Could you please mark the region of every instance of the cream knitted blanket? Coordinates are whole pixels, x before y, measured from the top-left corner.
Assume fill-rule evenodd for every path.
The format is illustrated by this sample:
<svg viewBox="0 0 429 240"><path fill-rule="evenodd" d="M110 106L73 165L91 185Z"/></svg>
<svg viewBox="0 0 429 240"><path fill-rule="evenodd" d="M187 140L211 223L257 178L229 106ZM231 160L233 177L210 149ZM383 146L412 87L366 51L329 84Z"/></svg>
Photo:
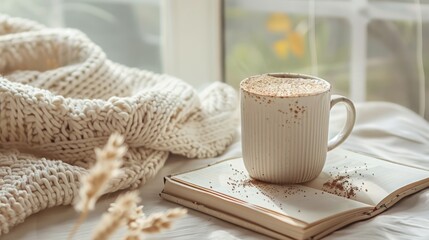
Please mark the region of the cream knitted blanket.
<svg viewBox="0 0 429 240"><path fill-rule="evenodd" d="M102 50L79 31L68 29L50 29L29 20L0 16L0 93L0 235L6 233L15 225L21 222L28 216L48 207L70 204L78 192L79 180L95 159L94 148L104 145L111 133L117 132L125 136L129 150L123 166L124 174L109 186L108 192L138 186L154 175L163 165L170 153L179 154L191 158L201 158L215 156L223 152L234 136L237 125L235 114L237 103L236 92L230 87L221 83L214 83L198 95L189 84L171 76L155 74L147 71L125 67L108 60Z"/></svg>

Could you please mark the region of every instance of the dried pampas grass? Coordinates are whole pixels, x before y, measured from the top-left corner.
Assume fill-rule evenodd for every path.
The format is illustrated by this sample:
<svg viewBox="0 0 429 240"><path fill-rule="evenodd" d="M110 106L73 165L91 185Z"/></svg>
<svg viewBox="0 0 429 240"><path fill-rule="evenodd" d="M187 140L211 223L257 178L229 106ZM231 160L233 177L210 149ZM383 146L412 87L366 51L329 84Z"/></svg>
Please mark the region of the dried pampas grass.
<svg viewBox="0 0 429 240"><path fill-rule="evenodd" d="M147 218L143 212L143 206L138 206L140 199L137 192L129 192L118 197L114 204L112 203L107 213L104 214L100 222L95 229L92 239L97 240L104 240L109 238L116 230L125 225L127 228L126 240L141 240L144 234L148 234L157 233L170 228L174 219L180 218L187 214L187 210L180 208L171 209L163 213L156 213L152 214ZM97 200L104 192L108 186L109 181L120 174L120 168L122 164L122 158L128 149L124 146L124 138L118 134L113 134L103 149L95 149L96 157L96 164L90 169L89 174L82 179L81 187L79 193L79 198L75 205L75 209L81 214L69 235L68 239L72 239L77 230L86 218L88 214L94 207Z"/></svg>
<svg viewBox="0 0 429 240"><path fill-rule="evenodd" d="M124 139L120 134L112 134L103 149L95 148L96 158L96 163L90 170L89 174L83 178L83 179L79 193L79 201L75 205L76 210L80 212L85 212L89 210L93 210L95 203L107 188L109 181L120 174L120 170L119 169L122 164L122 158L125 154L128 148L123 145Z"/></svg>
<svg viewBox="0 0 429 240"><path fill-rule="evenodd" d="M171 227L173 220L182 217L187 214L187 210L180 208L171 209L163 213L155 213L146 218L143 212L143 206L136 206L141 201L136 192L129 192L131 193L126 193L118 197L114 204L113 202L107 213L104 214L93 235L93 240L104 240L109 238L116 230L125 225L127 226L127 235L125 236L125 240L140 240L143 238L143 234L149 234L158 233Z"/></svg>
<svg viewBox="0 0 429 240"><path fill-rule="evenodd" d="M110 236L118 229L122 226L126 224L130 216L133 216L133 212L138 209L137 204L141 200L138 196L137 192L130 192L122 195L118 197L114 205L110 208L108 212L104 214L101 221L97 226L94 232L92 240L105 240Z"/></svg>
<svg viewBox="0 0 429 240"><path fill-rule="evenodd" d="M87 217L89 211L93 210L96 202L106 189L109 183L109 181L120 174L120 168L122 164L122 157L126 154L127 148L124 144L124 138L118 134L112 134L103 149L95 148L96 162L94 166L90 169L88 175L82 178L78 201L75 204L75 208L78 212L82 212L80 216L69 235L69 239L71 239L79 227Z"/></svg>
<svg viewBox="0 0 429 240"><path fill-rule="evenodd" d="M128 240L135 240L140 239L141 234L149 234L158 233L164 230L170 229L172 224L175 219L183 217L187 214L187 210L182 208L174 208L176 209L171 209L165 212L151 214L148 218L140 218L134 221L128 222L128 231L127 235L125 239Z"/></svg>
<svg viewBox="0 0 429 240"><path fill-rule="evenodd" d="M174 208L176 209L171 209L167 211L164 213L156 213L151 215L145 220L143 225L142 226L141 231L144 233L157 233L170 228L174 219L180 218L186 215L187 214L187 210L182 208Z"/></svg>

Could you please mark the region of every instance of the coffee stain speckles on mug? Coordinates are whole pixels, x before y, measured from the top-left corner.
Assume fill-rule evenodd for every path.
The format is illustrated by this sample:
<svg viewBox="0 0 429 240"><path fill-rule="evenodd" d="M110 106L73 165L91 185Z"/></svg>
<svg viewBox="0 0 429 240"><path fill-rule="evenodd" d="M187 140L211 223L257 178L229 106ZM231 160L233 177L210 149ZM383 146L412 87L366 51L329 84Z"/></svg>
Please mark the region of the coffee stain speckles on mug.
<svg viewBox="0 0 429 240"><path fill-rule="evenodd" d="M298 122L286 119L282 124L281 122L281 127L284 127L291 128L290 124L295 124Z"/></svg>
<svg viewBox="0 0 429 240"><path fill-rule="evenodd" d="M294 101L296 102L293 104L289 104L289 113L294 116L292 117L298 120L301 120L304 116L307 110L307 106L301 105L300 105L298 101Z"/></svg>
<svg viewBox="0 0 429 240"><path fill-rule="evenodd" d="M298 100L293 103L288 105L288 107L286 110L278 109L277 111L283 115L284 115L285 120L281 124L282 127L288 126L290 129L290 124L300 124L302 119L305 115L307 111L307 106L301 105Z"/></svg>
<svg viewBox="0 0 429 240"><path fill-rule="evenodd" d="M278 109L278 113L279 112L283 114L288 114L288 112L286 111L284 111L280 109Z"/></svg>
<svg viewBox="0 0 429 240"><path fill-rule="evenodd" d="M264 96L256 95L245 93L243 94L244 98L245 99L250 98L252 99L259 104L263 104L268 105L274 102L275 98L271 96Z"/></svg>

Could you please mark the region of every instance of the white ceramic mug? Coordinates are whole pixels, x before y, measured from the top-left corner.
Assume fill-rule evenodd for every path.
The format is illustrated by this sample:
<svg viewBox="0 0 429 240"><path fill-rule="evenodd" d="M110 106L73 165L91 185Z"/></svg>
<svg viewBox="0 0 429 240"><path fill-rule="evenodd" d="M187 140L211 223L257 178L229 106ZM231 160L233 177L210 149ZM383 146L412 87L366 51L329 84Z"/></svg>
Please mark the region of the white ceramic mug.
<svg viewBox="0 0 429 240"><path fill-rule="evenodd" d="M335 95L331 96L331 85L325 80L315 77L301 74L285 73L274 73L267 76L278 78L291 78L316 80L326 86L326 90L315 94L310 93L298 96L270 96L249 91L243 88L243 82L248 79L242 80L240 89L241 97L241 119L243 160L246 168L251 177L262 181L274 183L299 183L309 181L317 177L321 172L326 160L327 151L332 150L344 141L350 134L354 125L356 112L352 101L342 96ZM347 110L347 121L341 132L328 141L328 134L330 110L336 103L344 103Z"/></svg>

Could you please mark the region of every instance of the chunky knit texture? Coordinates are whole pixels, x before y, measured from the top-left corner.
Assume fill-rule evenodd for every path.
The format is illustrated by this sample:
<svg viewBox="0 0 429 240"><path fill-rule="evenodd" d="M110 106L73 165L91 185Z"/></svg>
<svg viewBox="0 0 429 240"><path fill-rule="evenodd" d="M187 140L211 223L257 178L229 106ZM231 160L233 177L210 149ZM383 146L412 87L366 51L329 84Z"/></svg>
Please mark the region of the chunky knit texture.
<svg viewBox="0 0 429 240"><path fill-rule="evenodd" d="M163 165L170 153L178 154L193 158L213 157L223 152L234 136L238 122L235 113L237 105L236 92L230 87L221 83L214 83L198 95L189 84L171 76L154 74L148 71L128 68L109 61L103 51L79 31L68 29L50 29L36 23L22 19L0 16L0 84L0 160L0 235L8 232L11 227L21 222L28 216L45 208L72 203L78 192L80 178L95 160L94 148L104 145L111 133L116 132L124 135L129 148L123 167L124 174L112 183L107 192L138 186L155 174Z"/></svg>

